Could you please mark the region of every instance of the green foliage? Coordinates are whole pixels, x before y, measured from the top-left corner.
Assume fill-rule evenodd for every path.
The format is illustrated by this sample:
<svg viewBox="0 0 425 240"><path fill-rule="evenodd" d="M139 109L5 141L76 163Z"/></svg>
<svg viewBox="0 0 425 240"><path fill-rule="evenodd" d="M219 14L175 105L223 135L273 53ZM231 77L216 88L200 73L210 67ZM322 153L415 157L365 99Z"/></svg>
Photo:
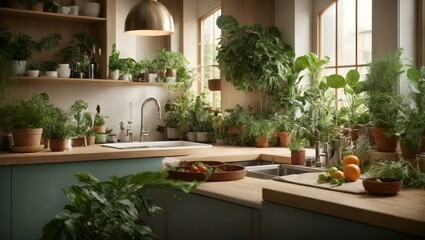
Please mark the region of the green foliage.
<svg viewBox="0 0 425 240"><path fill-rule="evenodd" d="M398 93L397 88L398 84L398 80L402 72L403 65L401 61L401 56L403 49L399 49L394 52L388 54L381 58L372 60L369 67L368 73L366 76L364 88L367 92L366 106L368 107L372 121L375 127L388 128L394 128L396 121L395 121L398 117L398 112L402 99Z"/></svg>
<svg viewBox="0 0 425 240"><path fill-rule="evenodd" d="M45 126L43 129L43 135L48 139L66 139L70 138L73 134L72 126L67 123L68 118L68 114L66 113L62 110L56 107L53 107L50 112L50 116L46 122Z"/></svg>
<svg viewBox="0 0 425 240"><path fill-rule="evenodd" d="M261 117L259 116L255 116L257 117L253 117L248 121L247 125L247 129L248 135L255 138L256 137L270 137L275 133L276 129L276 122L270 119Z"/></svg>
<svg viewBox="0 0 425 240"><path fill-rule="evenodd" d="M184 78L188 74L187 71L186 66L189 62L181 52L176 52L165 49L159 49L155 51L155 54L151 64L155 66L159 73L157 80L159 82L166 82L166 70L171 71L172 69L176 70L177 74L177 82L180 78Z"/></svg>
<svg viewBox="0 0 425 240"><path fill-rule="evenodd" d="M303 133L307 130L304 127L300 126L297 124L292 134L291 138L291 142L288 146L288 147L290 151L299 151L308 146L309 142L307 138L305 138L305 134Z"/></svg>
<svg viewBox="0 0 425 240"><path fill-rule="evenodd" d="M56 71L58 66L58 64L56 62L52 61L44 61L41 65L41 69L39 70L48 71Z"/></svg>
<svg viewBox="0 0 425 240"><path fill-rule="evenodd" d="M118 239L158 239L150 227L139 217L140 213L145 213L148 215L153 216L163 211L163 209L155 204L150 198L144 196L144 191L148 189L158 189L162 190L173 189L181 190L186 193L194 190L197 186L197 182L186 182L168 179L166 170L159 172L144 172L133 175L129 175L121 177L114 176L105 181L101 181L87 173L74 173L81 185L75 185L65 188L64 191L70 203L63 208L67 211L58 213L55 218L46 224L43 229L43 235L42 239L47 240L65 239L69 240L86 239L97 239L101 240Z"/></svg>
<svg viewBox="0 0 425 240"><path fill-rule="evenodd" d="M34 41L30 36L22 33L18 33L12 37L11 42L6 47L8 50L9 59L14 60L25 60L29 59L32 55L33 51L37 52L41 52L41 48L38 42Z"/></svg>
<svg viewBox="0 0 425 240"><path fill-rule="evenodd" d="M395 127L395 131L400 138L400 142L406 149L413 150L419 150L421 145L421 139L425 124L425 113L419 110L416 105L414 101L409 99L405 99L403 103L400 107L399 116Z"/></svg>
<svg viewBox="0 0 425 240"><path fill-rule="evenodd" d="M414 95L414 100L416 104L419 113L424 113L425 111L425 65L420 68L410 67L407 71L407 77L409 78L410 82L409 86ZM425 122L424 120L422 127L422 131L425 131Z"/></svg>
<svg viewBox="0 0 425 240"><path fill-rule="evenodd" d="M231 16L225 15L221 15L217 20L217 25L223 32L219 45L216 59L220 67L222 76L229 82L234 85L236 89L248 92L252 92L258 90L260 111L265 114L269 111L267 98L270 96L275 96L280 89L280 85L286 78L290 74L294 56L295 55L290 46L283 42L280 31L275 27L266 27L260 24L248 25L240 25L236 19Z"/></svg>
<svg viewBox="0 0 425 240"><path fill-rule="evenodd" d="M403 180L403 187L408 188L425 188L425 173L421 172L419 168L413 166L406 160L401 159L396 161L392 161L386 160L378 162L370 166L370 167L365 173L366 176L371 177L378 177L391 178Z"/></svg>
<svg viewBox="0 0 425 240"><path fill-rule="evenodd" d="M120 60L120 51L117 50L115 44L113 44L111 54L109 57L109 70L113 71L118 70L120 70L121 71L123 67L122 63Z"/></svg>
<svg viewBox="0 0 425 240"><path fill-rule="evenodd" d="M2 116L10 123L11 128L21 129L30 128L45 128L46 124L51 116L53 105L49 104L49 96L45 93L41 93L39 94L34 94L31 99L28 100L16 99L12 101L7 105L5 106L6 112L5 110L6 115Z"/></svg>
<svg viewBox="0 0 425 240"><path fill-rule="evenodd" d="M93 50L93 46L99 47L100 43L99 39L93 38L88 33L82 32L81 33L77 33L73 35L71 40L69 44L60 51L60 56L62 56L63 60L62 62L72 64L78 62L83 62L88 60L88 56L91 56Z"/></svg>
<svg viewBox="0 0 425 240"><path fill-rule="evenodd" d="M93 122L90 118L89 120L88 114L89 114L91 118L91 114L86 112L84 112L88 107L88 103L80 99L74 102L70 107L70 114L72 118L73 127L73 131L75 135L81 137L86 135L87 131L89 131L93 126Z"/></svg>

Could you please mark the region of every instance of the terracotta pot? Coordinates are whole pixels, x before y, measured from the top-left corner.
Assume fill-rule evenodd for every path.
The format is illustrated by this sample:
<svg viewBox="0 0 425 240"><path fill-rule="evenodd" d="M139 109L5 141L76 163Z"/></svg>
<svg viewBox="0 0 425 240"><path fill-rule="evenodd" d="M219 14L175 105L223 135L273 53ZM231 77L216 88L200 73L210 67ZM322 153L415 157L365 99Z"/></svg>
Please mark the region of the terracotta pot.
<svg viewBox="0 0 425 240"><path fill-rule="evenodd" d="M209 79L208 82L208 89L211 91L220 91L221 89L221 79Z"/></svg>
<svg viewBox="0 0 425 240"><path fill-rule="evenodd" d="M94 145L95 143L95 136L89 135L91 136L87 136L87 145Z"/></svg>
<svg viewBox="0 0 425 240"><path fill-rule="evenodd" d="M418 149L412 149L414 150L406 148L402 142L400 142L400 144L401 156L406 159L416 159L416 155L420 153L420 150Z"/></svg>
<svg viewBox="0 0 425 240"><path fill-rule="evenodd" d="M396 152L398 142L398 138L396 137L389 137L385 136L385 132L389 129L385 128L372 128L372 135L373 135L376 147L376 150L380 152Z"/></svg>
<svg viewBox="0 0 425 240"><path fill-rule="evenodd" d="M282 131L283 132L279 132L278 137L279 135L280 146L284 147L288 147L291 142L292 132Z"/></svg>
<svg viewBox="0 0 425 240"><path fill-rule="evenodd" d="M13 141L14 146L37 146L41 145L41 138L43 130L42 128L34 128L32 129L12 129Z"/></svg>
<svg viewBox="0 0 425 240"><path fill-rule="evenodd" d="M106 131L106 125L101 125L103 126L95 126L93 130L97 133L105 133Z"/></svg>
<svg viewBox="0 0 425 240"><path fill-rule="evenodd" d="M84 138L80 137L82 138L76 138L72 139L72 144L71 142L72 147L84 146Z"/></svg>
<svg viewBox="0 0 425 240"><path fill-rule="evenodd" d="M267 148L269 144L268 143L269 140L268 137L260 136L262 137L256 137L255 140L256 143L256 147L263 148Z"/></svg>
<svg viewBox="0 0 425 240"><path fill-rule="evenodd" d="M44 4L42 3L36 3L30 6L30 10L41 12L43 12L44 6Z"/></svg>
<svg viewBox="0 0 425 240"><path fill-rule="evenodd" d="M305 165L305 149L303 149L299 151L291 151L291 164L294 165Z"/></svg>
<svg viewBox="0 0 425 240"><path fill-rule="evenodd" d="M50 150L54 152L65 151L66 147L66 140L64 139L51 139L49 140L50 144Z"/></svg>

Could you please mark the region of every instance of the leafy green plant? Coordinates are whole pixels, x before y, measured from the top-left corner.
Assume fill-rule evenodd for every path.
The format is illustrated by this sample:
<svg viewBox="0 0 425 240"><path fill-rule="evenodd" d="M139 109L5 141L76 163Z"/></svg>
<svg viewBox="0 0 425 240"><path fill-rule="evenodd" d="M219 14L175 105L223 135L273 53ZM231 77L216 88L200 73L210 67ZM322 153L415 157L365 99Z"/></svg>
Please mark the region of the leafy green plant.
<svg viewBox="0 0 425 240"><path fill-rule="evenodd" d="M22 33L18 33L12 37L11 41L8 46L6 46L8 49L9 59L14 60L25 60L29 59L32 55L33 51L37 52L41 52L41 48L38 42L34 41L30 36Z"/></svg>
<svg viewBox="0 0 425 240"><path fill-rule="evenodd" d="M75 136L82 137L86 135L87 131L91 129L93 126L92 121L87 121L87 117L84 117L85 112L84 112L88 107L88 103L80 99L74 102L70 107L70 115L72 116L73 130Z"/></svg>
<svg viewBox="0 0 425 240"><path fill-rule="evenodd" d="M99 39L93 38L88 33L82 32L73 35L71 40L69 44L65 47L60 50L59 56L63 58L62 62L67 63L73 64L79 62L83 62L88 61L88 56L91 56L93 47L94 45L97 49L99 47L100 43Z"/></svg>
<svg viewBox="0 0 425 240"><path fill-rule="evenodd" d="M116 49L116 44L113 44L111 54L109 57L109 70L113 71L118 70L120 70L121 71L123 67L122 63L120 60L120 51Z"/></svg>
<svg viewBox="0 0 425 240"><path fill-rule="evenodd" d="M291 142L288 146L289 150L292 151L299 151L306 147L306 145L307 147L309 142L307 138L305 138L304 133L307 130L303 127L301 127L297 124L295 128L291 137Z"/></svg>
<svg viewBox="0 0 425 240"><path fill-rule="evenodd" d="M424 113L425 111L425 65L420 68L410 67L407 71L407 76L410 82L409 87L413 93L414 95L414 100L416 104L418 111ZM425 122L423 122L422 131L425 132Z"/></svg>
<svg viewBox="0 0 425 240"><path fill-rule="evenodd" d="M394 52L388 54L381 58L372 60L369 66L369 69L365 81L364 88L367 92L366 106L369 109L371 120L374 126L380 128L388 128L394 133L393 129L394 129L396 122L395 120L399 117L398 112L402 99L397 90L398 84L398 80L402 72L403 65L401 61L401 55L404 49L399 49Z"/></svg>
<svg viewBox="0 0 425 240"><path fill-rule="evenodd" d="M56 71L58 67L58 64L56 62L52 61L44 61L41 65L41 70L46 71Z"/></svg>
<svg viewBox="0 0 425 240"><path fill-rule="evenodd" d="M64 207L65 211L57 214L55 218L46 224L43 229L43 239L47 240L52 239L65 239L69 240L86 239L159 239L149 226L138 215L143 212L148 215L153 216L164 210L155 204L150 198L143 196L146 189L157 189L161 190L176 189L186 193L194 190L197 186L197 182L186 182L169 179L166 171L159 172L144 172L133 175L129 175L121 177L114 176L105 181L101 181L87 173L80 173L74 174L80 183L80 185L75 185L65 188L64 191L70 203Z"/></svg>
<svg viewBox="0 0 425 240"><path fill-rule="evenodd" d="M400 144L407 149L411 150L415 150L419 151L421 144L421 139L425 124L425 113L420 111L417 107L415 102L410 99L406 99L401 106L399 112L400 116L397 120L397 123L395 127L395 131L400 138Z"/></svg>
<svg viewBox="0 0 425 240"><path fill-rule="evenodd" d="M380 161L370 166L370 167L365 173L366 176L371 177L378 177L391 178L403 180L403 187L408 188L425 188L425 174L420 169L416 167L412 167L411 163L402 159L394 161L384 160L386 161Z"/></svg>
<svg viewBox="0 0 425 240"><path fill-rule="evenodd" d="M11 128L19 129L32 128L44 128L50 117L50 115L53 105L49 103L49 96L45 93L38 94L34 94L31 99L28 100L16 99L12 101L7 105L5 107L7 115L3 116L6 120L7 118Z"/></svg>
<svg viewBox="0 0 425 240"><path fill-rule="evenodd" d="M248 122L247 127L248 135L249 135L255 138L256 137L271 137L276 130L276 124L273 120L262 117L256 116L257 117L252 117Z"/></svg>
<svg viewBox="0 0 425 240"><path fill-rule="evenodd" d="M326 77L327 84L332 88L339 89L337 88L342 88L344 92L346 99L347 106L342 107L341 111L346 112L348 116L347 122L354 125L359 124L363 124L367 123L367 117L365 118L368 114L366 106L364 104L364 100L362 95L364 82L360 80L360 73L356 70L351 69L347 74L345 78L338 74L333 74Z"/></svg>
<svg viewBox="0 0 425 240"><path fill-rule="evenodd" d="M32 63L28 65L27 68L29 70L39 70L43 67L39 64L37 63Z"/></svg>
<svg viewBox="0 0 425 240"><path fill-rule="evenodd" d="M218 51L216 59L220 67L222 76L229 82L234 85L236 89L248 92L258 92L259 108L262 113L269 113L269 103L268 98L273 98L279 90L282 82L290 73L293 62L294 54L290 46L283 42L280 31L275 27L266 27L260 24L248 25L241 25L234 17L226 15L221 15L217 20L217 26L221 29L223 33L219 43Z"/></svg>

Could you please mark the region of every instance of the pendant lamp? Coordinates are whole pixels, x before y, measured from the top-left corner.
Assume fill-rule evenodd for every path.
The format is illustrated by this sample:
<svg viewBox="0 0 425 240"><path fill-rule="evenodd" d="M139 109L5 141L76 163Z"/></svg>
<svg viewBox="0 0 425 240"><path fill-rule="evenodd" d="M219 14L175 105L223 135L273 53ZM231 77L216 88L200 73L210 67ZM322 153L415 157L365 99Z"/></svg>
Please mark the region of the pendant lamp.
<svg viewBox="0 0 425 240"><path fill-rule="evenodd" d="M170 35L174 33L174 24L172 16L169 12L167 8L162 4L156 0L143 0L137 4L131 9L126 18L125 25L125 32L131 34L135 35L150 36L159 36Z"/></svg>

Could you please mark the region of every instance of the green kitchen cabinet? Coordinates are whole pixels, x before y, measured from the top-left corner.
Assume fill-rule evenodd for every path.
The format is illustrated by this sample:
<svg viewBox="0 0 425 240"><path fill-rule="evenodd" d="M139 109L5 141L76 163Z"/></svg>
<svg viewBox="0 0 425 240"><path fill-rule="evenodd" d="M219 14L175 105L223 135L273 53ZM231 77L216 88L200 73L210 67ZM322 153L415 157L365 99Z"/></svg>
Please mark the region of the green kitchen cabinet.
<svg viewBox="0 0 425 240"><path fill-rule="evenodd" d="M53 219L58 212L62 211L67 201L66 197L62 190L65 187L77 183L73 174L79 172L87 172L102 180L114 175L121 176L146 171L157 171L161 169L163 157L157 157L155 158L127 159L95 161L89 161L66 163L38 164L28 165L16 165L11 167L10 175L11 197L9 204L11 211L11 238L0 238L3 239L30 240L39 239L42 235L42 228L49 220ZM2 213L2 222L3 220L3 211Z"/></svg>
<svg viewBox="0 0 425 240"><path fill-rule="evenodd" d="M267 201L263 201L261 213L261 222L260 231L262 240L289 239L326 239L345 236L344 238L348 239L377 240L375 239L397 240L401 239L405 240L414 239L421 239L417 237L366 224L326 215L292 207L273 203ZM385 222L385 219L380 220Z"/></svg>
<svg viewBox="0 0 425 240"><path fill-rule="evenodd" d="M179 240L183 239L188 240L233 240L238 239L251 240L255 240L259 239L260 210L229 202L192 193L175 197L170 194L167 195L166 210L167 214L166 221L167 228L166 237L167 240Z"/></svg>
<svg viewBox="0 0 425 240"><path fill-rule="evenodd" d="M0 239L8 240L11 239L11 166L2 166L0 169Z"/></svg>

